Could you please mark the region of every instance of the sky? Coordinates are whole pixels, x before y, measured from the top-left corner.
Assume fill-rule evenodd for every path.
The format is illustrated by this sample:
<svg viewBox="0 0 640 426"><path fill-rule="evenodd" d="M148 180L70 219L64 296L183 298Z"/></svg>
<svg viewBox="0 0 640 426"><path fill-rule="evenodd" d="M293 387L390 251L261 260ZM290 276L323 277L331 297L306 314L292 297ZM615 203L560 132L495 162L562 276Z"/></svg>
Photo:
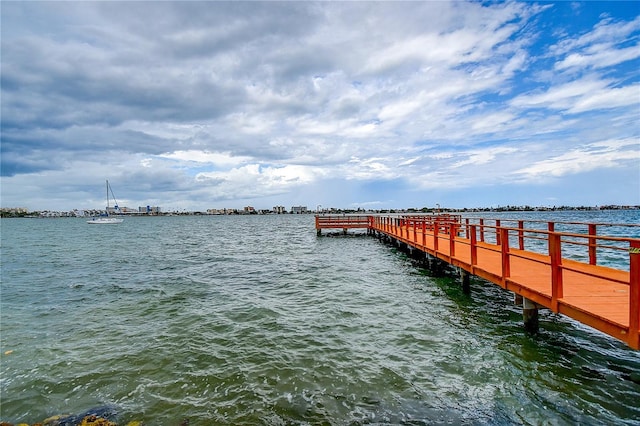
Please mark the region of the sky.
<svg viewBox="0 0 640 426"><path fill-rule="evenodd" d="M165 211L200 211L224 208L291 206L379 209L441 206L451 207L640 205L640 2L472 2L456 1L392 2L0 2L1 23L1 207L27 207L30 211L105 208L105 182L108 178L120 207L159 206Z"/></svg>

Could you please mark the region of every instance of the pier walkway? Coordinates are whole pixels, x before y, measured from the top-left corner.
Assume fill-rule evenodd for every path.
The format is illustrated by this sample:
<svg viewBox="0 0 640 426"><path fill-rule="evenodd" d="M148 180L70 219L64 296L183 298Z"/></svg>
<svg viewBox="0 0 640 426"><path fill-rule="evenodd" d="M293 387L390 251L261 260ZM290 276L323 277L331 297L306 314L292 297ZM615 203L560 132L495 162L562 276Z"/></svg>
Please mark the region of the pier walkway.
<svg viewBox="0 0 640 426"><path fill-rule="evenodd" d="M537 323L537 308L543 307L572 318L624 342L633 349L640 349L640 238L598 235L596 230L615 226L615 234L640 235L640 225L594 224L570 222L552 222L475 218L467 219L454 215L386 216L354 216L320 215L315 217L318 236L323 229L343 229L362 228L375 235L424 254L435 261L445 262L460 269L464 287L468 290L469 274L478 276L522 297L525 326ZM601 257L616 267L602 265Z"/></svg>

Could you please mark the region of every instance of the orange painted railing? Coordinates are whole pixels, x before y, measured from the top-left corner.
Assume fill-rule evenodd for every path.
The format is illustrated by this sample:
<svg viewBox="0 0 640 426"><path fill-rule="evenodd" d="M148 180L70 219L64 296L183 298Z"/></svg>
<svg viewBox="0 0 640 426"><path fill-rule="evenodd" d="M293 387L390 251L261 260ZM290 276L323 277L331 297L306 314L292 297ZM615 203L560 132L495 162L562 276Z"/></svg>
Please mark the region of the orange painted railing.
<svg viewBox="0 0 640 426"><path fill-rule="evenodd" d="M345 229L351 224L363 227L368 220L369 229L385 234L413 247L496 284L555 312L564 314L623 341L635 349L640 349L640 237L640 225L618 224L600 224L573 222L552 222L475 218L463 219L456 215L429 215L425 216L372 216L347 219L348 217L325 216L321 223L326 225L334 223ZM617 236L597 235L597 229L616 229Z"/></svg>
<svg viewBox="0 0 640 426"><path fill-rule="evenodd" d="M340 216L336 215L315 215L315 224L316 230L327 229L341 229L364 228L368 229L372 227L372 216L358 216L344 215Z"/></svg>

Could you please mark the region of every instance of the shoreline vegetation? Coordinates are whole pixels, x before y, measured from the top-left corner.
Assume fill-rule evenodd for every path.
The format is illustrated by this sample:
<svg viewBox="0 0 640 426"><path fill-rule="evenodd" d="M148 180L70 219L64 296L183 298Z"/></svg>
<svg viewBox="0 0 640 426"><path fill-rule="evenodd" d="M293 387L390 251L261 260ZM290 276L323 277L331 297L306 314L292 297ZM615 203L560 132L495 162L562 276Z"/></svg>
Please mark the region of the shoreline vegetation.
<svg viewBox="0 0 640 426"><path fill-rule="evenodd" d="M631 210L640 210L640 205L613 205L591 206L516 206L506 205L508 206L462 208L440 207L431 207L396 209L369 209L359 208L355 209L343 208L324 208L317 210L293 210L289 211L283 210L276 212L272 210L238 209L228 209L218 210L214 213L198 211L176 211L142 213L136 212L126 212L120 216L187 216L242 215L258 215L287 214L293 215L304 214L414 214L461 213L518 212L577 211ZM87 210L55 211L48 210L38 211L31 211L26 208L9 207L11 208L0 208L0 218L74 218L79 217L84 218L98 216L105 210Z"/></svg>

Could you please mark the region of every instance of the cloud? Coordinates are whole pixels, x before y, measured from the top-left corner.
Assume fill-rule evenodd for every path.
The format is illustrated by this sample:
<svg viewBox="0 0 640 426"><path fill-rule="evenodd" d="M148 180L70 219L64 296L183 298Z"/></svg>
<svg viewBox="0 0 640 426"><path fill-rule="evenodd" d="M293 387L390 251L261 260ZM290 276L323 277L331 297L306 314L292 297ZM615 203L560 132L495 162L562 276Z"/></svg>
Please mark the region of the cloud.
<svg viewBox="0 0 640 426"><path fill-rule="evenodd" d="M317 193L340 204L390 202L409 205L414 197L428 198L429 191L450 191L452 199L511 179L536 184L545 173L559 180L580 168L587 177L604 170L627 176L635 172L628 142L640 137L637 125L640 85L640 16L599 2L580 6L581 20L572 19L576 12L571 4L444 2L395 3L327 2L137 2L125 5L117 2L3 2L1 36L2 204L46 208L72 208L95 200L88 185L100 186L106 177L118 185L126 202L205 209L222 202L318 204ZM54 204L49 206L46 193L54 187L69 189ZM602 160L589 163L587 153Z"/></svg>
<svg viewBox="0 0 640 426"><path fill-rule="evenodd" d="M514 173L517 179L526 181L542 179L557 178L571 174L583 174L598 169L615 168L625 163L635 164L637 168L640 155L640 142L636 139L629 139L625 140L612 140L583 145L562 154L537 162Z"/></svg>
<svg viewBox="0 0 640 426"><path fill-rule="evenodd" d="M241 157L233 156L228 153L213 153L206 151L189 150L185 151L174 151L170 153L158 155L161 158L165 158L182 162L189 162L209 164L216 167L226 167L233 166L244 163L250 159L249 157Z"/></svg>

